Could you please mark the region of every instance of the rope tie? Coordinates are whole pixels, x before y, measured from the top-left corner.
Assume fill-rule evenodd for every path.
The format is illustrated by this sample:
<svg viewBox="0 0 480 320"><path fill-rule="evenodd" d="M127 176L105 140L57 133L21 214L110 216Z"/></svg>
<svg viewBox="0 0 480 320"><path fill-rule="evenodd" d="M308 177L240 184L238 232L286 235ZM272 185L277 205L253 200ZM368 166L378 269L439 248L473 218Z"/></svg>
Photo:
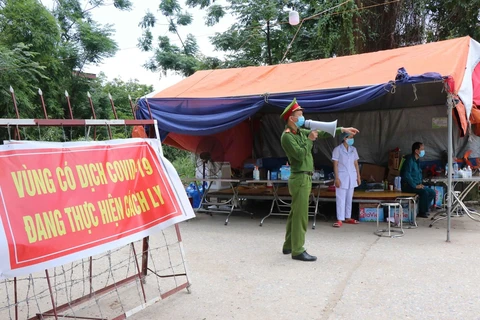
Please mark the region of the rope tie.
<svg viewBox="0 0 480 320"><path fill-rule="evenodd" d="M261 95L264 99L264 102L268 104L269 102L268 103L269 93L267 92Z"/></svg>

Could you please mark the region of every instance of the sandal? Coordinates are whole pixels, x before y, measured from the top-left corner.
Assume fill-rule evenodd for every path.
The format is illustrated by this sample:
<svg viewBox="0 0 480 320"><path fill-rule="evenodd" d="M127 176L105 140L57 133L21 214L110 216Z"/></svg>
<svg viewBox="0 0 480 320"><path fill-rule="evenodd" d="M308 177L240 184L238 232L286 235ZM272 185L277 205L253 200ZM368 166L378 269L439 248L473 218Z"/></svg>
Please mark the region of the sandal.
<svg viewBox="0 0 480 320"><path fill-rule="evenodd" d="M342 221L336 221L338 222L333 223L333 227L334 227L338 228L342 226Z"/></svg>
<svg viewBox="0 0 480 320"><path fill-rule="evenodd" d="M346 219L345 223L350 224L359 224L359 221L358 221L354 219Z"/></svg>

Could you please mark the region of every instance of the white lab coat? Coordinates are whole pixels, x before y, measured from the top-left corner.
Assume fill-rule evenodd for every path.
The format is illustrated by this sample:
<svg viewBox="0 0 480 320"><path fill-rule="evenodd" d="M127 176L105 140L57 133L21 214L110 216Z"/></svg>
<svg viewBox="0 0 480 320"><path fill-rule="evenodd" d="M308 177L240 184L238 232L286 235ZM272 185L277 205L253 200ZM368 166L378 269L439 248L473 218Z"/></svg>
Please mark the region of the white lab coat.
<svg viewBox="0 0 480 320"><path fill-rule="evenodd" d="M340 189L350 189L354 188L358 186L357 181L357 173L355 163L359 158L356 148L353 146L349 146L348 152L343 143L333 149L332 160L338 161L338 173L341 184Z"/></svg>
<svg viewBox="0 0 480 320"><path fill-rule="evenodd" d="M355 165L355 161L359 159L357 151L355 147L351 146L347 150L343 143L342 143L333 150L332 159L334 161L338 161L338 177L340 180L340 188L336 188L336 202L337 220L343 221L351 218L352 200L353 198L354 188L358 186L357 179L357 173Z"/></svg>

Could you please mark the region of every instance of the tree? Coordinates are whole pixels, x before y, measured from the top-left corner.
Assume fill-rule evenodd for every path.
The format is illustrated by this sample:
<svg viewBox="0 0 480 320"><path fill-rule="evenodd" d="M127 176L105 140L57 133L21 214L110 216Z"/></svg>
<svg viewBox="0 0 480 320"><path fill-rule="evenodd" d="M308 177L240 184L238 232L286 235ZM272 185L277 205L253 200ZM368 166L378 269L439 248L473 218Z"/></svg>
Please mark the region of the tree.
<svg viewBox="0 0 480 320"><path fill-rule="evenodd" d="M125 82L117 78L107 82L104 74L100 74L99 79L99 86L92 94L94 97L98 95L107 99L109 94L112 96L119 119L133 119L133 117L129 97L131 97L133 105L135 105L136 100L154 91L151 85L140 84L137 79L131 79ZM108 118L114 118L110 108ZM109 100L107 104L111 104Z"/></svg>
<svg viewBox="0 0 480 320"><path fill-rule="evenodd" d="M91 118L92 114L86 92L91 92L96 113L98 118L113 118L108 92L111 92L120 116L132 116L127 94L135 98L152 91L152 87L139 84L136 80L125 82L115 80L109 84L101 74L96 80L83 72L85 65L97 64L116 53L118 47L112 38L113 30L111 26L103 26L92 20L91 13L97 7L111 4L111 1L97 0L56 0L55 5L51 12L44 7L39 0L0 0L0 117L14 117L13 105L8 87L14 87L21 118L42 118L43 114L37 89L42 88L48 113L51 118L71 118L64 91L68 91L75 118ZM85 134L84 129L72 130L66 127L65 130L45 130L45 135L56 139L74 139ZM114 0L113 5L120 10L128 10L131 6L131 2L126 0ZM38 139L38 129L32 137ZM29 130L24 130L25 134L30 135Z"/></svg>
<svg viewBox="0 0 480 320"><path fill-rule="evenodd" d="M68 91L74 110L75 117L84 118L89 117L91 113L87 108L77 107L84 105L86 94L90 89L91 80L84 76L83 70L86 65L100 63L106 58L111 57L117 52L118 48L112 37L114 32L112 26L108 25L103 26L94 21L91 16L92 10L101 6L109 5L107 1L101 0L92 0L86 1L86 8L80 0L57 0L52 12L57 20L60 27L60 36L61 40L58 50L58 56L62 63L60 67L52 71L59 81L53 86L49 86L55 103L59 102L64 112L63 117L69 118L64 91ZM113 0L114 7L120 10L129 10L133 4L127 0ZM102 105L98 107L108 109L108 105Z"/></svg>
<svg viewBox="0 0 480 320"><path fill-rule="evenodd" d="M113 30L109 25L103 26L94 21L91 17L91 11L100 6L109 5L109 2L102 0L56 0L54 9L50 12L37 0L0 0L0 44L10 49L22 43L32 53L29 57L32 63L37 63L43 70L42 76L36 75L29 80L32 86L43 88L44 96L49 115L56 118L70 117L64 93L67 89L74 111L74 117L83 118L88 115L83 112L83 108L77 106L82 104L91 85L92 80L84 76L83 69L87 64L98 64L106 58L113 56L118 48L112 38ZM32 96L21 104L23 117L30 117L43 116L39 103L39 99ZM112 2L117 9L128 10L131 6L131 2L127 0L116 0ZM2 90L8 90L8 86L2 85ZM20 99L22 93L18 90Z"/></svg>
<svg viewBox="0 0 480 320"><path fill-rule="evenodd" d="M105 74L100 73L97 79L93 81L89 90L97 119L114 119L114 116L109 95L112 97L118 119L133 119L132 111L129 98L131 96L133 105L135 105L136 100L145 95L153 91L153 86L142 84L136 79L131 79L125 82L119 79L114 79L108 82ZM131 127L112 127L111 129L113 138L126 138L131 137ZM83 108L82 112L89 118L93 117L91 109L86 96L85 96L81 105ZM109 139L109 133L106 127L96 130L98 140Z"/></svg>
<svg viewBox="0 0 480 320"><path fill-rule="evenodd" d="M46 78L44 72L45 68L38 63L32 60L36 53L32 53L26 45L18 43L11 50L0 43L0 86L3 90L0 91L0 117L15 117L14 105L9 88L11 86L16 89L16 99L18 104L26 107L29 114L34 108L34 98L37 94L38 86L38 79Z"/></svg>
<svg viewBox="0 0 480 320"><path fill-rule="evenodd" d="M0 78L0 87L4 98L10 96L9 87L12 86L16 92L19 106L24 117L32 117L40 113L38 109L39 103L38 97L35 98L38 88L50 81L48 66L58 60L53 54L60 38L60 33L54 17L40 4L35 0L16 1L12 0L3 0L0 9L0 45L2 49L4 66ZM12 106L12 101L8 99L2 99L0 106ZM0 108L5 110L8 108Z"/></svg>
<svg viewBox="0 0 480 320"><path fill-rule="evenodd" d="M181 41L182 47L171 45L169 38L164 36L158 38L158 45L155 49L152 31L156 23L156 18L150 11L139 24L144 30L143 36L139 39L139 47L146 51L154 50L154 56L145 64L148 69L165 73L170 70L185 76L190 75L198 69L234 67L277 64L285 61L301 61L354 53L353 37L355 11L349 11L340 15L315 18L302 23L293 48L288 47L297 30L288 24L288 11L294 7L302 16L308 17L339 4L338 0L328 0L321 3L314 1L249 0L229 0L226 6L207 0L187 0L185 5L206 10L205 24L212 27L228 14L234 17L235 21L227 31L215 34L211 39L216 49L227 53L225 61L201 55L192 34L184 42L178 34L178 28L191 23L191 16L183 10L177 0L161 0L160 5L161 12L169 19L169 30L177 35ZM356 9L355 4L348 3L343 6L347 9Z"/></svg>
<svg viewBox="0 0 480 320"><path fill-rule="evenodd" d="M148 13L139 25L144 29L144 33L138 45L146 51L154 50L154 55L150 61L146 63L147 68L165 73L169 70L187 76L200 69L210 69L277 64L284 62L302 61L389 49L466 35L479 39L480 35L479 15L480 0L467 1L439 0L363 0L347 1L341 0L307 1L291 0L287 1L273 0L226 0L223 5L211 0L186 0L186 6L203 9L206 13L205 22L206 26L212 26L228 15L234 18L230 28L211 37L215 49L226 53L226 58L222 60L203 56L199 50L192 35L188 35L188 43L179 37L178 28L190 24L191 16L185 11L177 0L160 0L160 10L169 20L169 30L177 35L182 43L182 47L172 45L169 38L165 36L159 37L157 47L155 47L152 31L157 19L152 13ZM293 27L288 24L288 11L295 8L303 19L299 26Z"/></svg>
<svg viewBox="0 0 480 320"><path fill-rule="evenodd" d="M155 27L156 21L156 17L150 12L147 13L139 25L144 31L139 41L138 47L144 51L154 51L154 56L144 66L151 71L159 71L164 75L170 70L176 73L184 76L188 76L194 73L198 68L202 58L199 54L198 46L196 40L193 35L188 34L184 40L180 35L178 31L179 27L191 24L192 20L192 16L187 12L182 12L181 7L177 0L161 0L159 8L162 14L166 17L169 22L169 31L175 34L181 42L181 47L171 44L169 37L165 36L158 37L158 45L154 49L153 37L151 29Z"/></svg>
<svg viewBox="0 0 480 320"><path fill-rule="evenodd" d="M427 0L425 7L428 14L427 25L427 41L435 41L462 36L468 35L477 40L480 40L480 0Z"/></svg>

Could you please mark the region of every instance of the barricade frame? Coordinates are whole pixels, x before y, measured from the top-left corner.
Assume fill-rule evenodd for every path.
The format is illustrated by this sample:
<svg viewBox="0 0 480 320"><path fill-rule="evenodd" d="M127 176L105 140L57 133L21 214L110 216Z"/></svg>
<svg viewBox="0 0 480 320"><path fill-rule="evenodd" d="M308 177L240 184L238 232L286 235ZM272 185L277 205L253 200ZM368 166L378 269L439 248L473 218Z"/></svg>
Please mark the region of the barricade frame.
<svg viewBox="0 0 480 320"><path fill-rule="evenodd" d="M96 296L105 294L116 289L120 286L128 284L138 279L142 289L143 299L143 304L114 317L114 320L126 319L132 315L165 298L184 289L189 293L191 284L189 278L181 234L179 225L175 223L175 233L179 244L181 257L185 272L160 275L148 267L149 240L148 236L142 239L142 246L141 263L139 263L135 249L134 242L130 244L135 255L136 274L132 275L110 285L95 291L92 290L92 280L93 258L89 256L89 275L90 291L85 295L62 305L56 305L49 274L48 269L45 269L45 276L51 300L52 308L28 319L29 320L42 319L52 317L56 320L64 316L59 313L90 300ZM109 97L115 119L96 119L95 110L89 92L88 97L93 119L74 119L68 93L65 92L71 119L49 119L41 90L39 91L45 119L21 119L15 97L14 89L10 87L13 102L17 119L0 118L0 128L7 128L9 137L11 137L10 128L15 129L14 134L17 140L21 140L20 128L25 127L94 127L94 140L96 140L96 127L107 126L110 139L112 139L111 127L120 126L149 126L154 129L149 131L150 137L160 140L160 137L157 120L153 119L150 108L148 105L150 119L137 120L135 110L130 95L129 100L134 119L118 119L116 110L111 94ZM159 278L185 277L185 281L174 288L147 302L144 285L149 271ZM14 293L14 308L15 320L19 319L17 288L17 276L13 278ZM65 316L69 318L98 320L106 318L77 317ZM162 155L164 150L160 150Z"/></svg>

